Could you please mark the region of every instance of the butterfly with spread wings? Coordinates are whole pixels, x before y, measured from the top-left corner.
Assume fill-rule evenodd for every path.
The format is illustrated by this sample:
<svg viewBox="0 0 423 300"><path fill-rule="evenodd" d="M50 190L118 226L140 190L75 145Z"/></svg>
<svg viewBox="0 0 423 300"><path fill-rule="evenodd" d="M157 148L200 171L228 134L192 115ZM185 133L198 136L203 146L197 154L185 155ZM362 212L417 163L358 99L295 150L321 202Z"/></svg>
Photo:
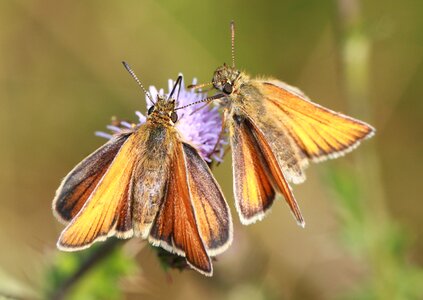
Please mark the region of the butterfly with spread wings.
<svg viewBox="0 0 423 300"><path fill-rule="evenodd" d="M146 123L114 135L112 139L82 161L65 177L56 193L53 203L53 211L57 218L67 225L61 234L57 244L59 249L66 251L74 251L86 248L98 241L102 241L111 236L121 238L140 237L170 252L183 256L191 267L205 275L211 276L213 271L210 256L218 255L228 248L232 240L232 224L230 212L221 190L207 165L192 145L182 139L180 134L174 126L178 119L175 106L177 102L171 97L182 80L181 75L176 82L168 98L159 95L156 102L149 109ZM124 63L126 68L145 91L138 79L128 65Z"/></svg>
<svg viewBox="0 0 423 300"><path fill-rule="evenodd" d="M189 86L195 88L211 85L223 93L213 96L219 99L224 109L224 126L229 129L233 166L235 203L241 222L247 225L262 219L271 206L277 193L282 194L299 225L304 227L305 222L288 182L300 183L305 180L304 170L310 160L316 162L341 156L358 146L361 140L371 137L376 130L366 123L328 109L314 103L300 90L276 79L254 79L235 68L234 57L234 23L231 21L232 45L232 66L224 65L216 69L211 83Z"/></svg>

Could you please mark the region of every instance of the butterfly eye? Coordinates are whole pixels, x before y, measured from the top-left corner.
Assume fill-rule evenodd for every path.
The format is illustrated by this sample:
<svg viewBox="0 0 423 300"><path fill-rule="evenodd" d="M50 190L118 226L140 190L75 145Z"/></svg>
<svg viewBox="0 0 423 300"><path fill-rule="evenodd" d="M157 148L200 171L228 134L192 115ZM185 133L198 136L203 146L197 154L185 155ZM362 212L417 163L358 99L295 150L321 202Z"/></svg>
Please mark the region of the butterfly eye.
<svg viewBox="0 0 423 300"><path fill-rule="evenodd" d="M148 110L147 114L150 115L154 110L154 106L155 105L151 106Z"/></svg>
<svg viewBox="0 0 423 300"><path fill-rule="evenodd" d="M172 112L170 116L172 122L175 123L177 122L178 118L178 116L176 112Z"/></svg>
<svg viewBox="0 0 423 300"><path fill-rule="evenodd" d="M225 83L223 88L223 92L227 94L231 94L233 90L232 85L228 82L226 83Z"/></svg>

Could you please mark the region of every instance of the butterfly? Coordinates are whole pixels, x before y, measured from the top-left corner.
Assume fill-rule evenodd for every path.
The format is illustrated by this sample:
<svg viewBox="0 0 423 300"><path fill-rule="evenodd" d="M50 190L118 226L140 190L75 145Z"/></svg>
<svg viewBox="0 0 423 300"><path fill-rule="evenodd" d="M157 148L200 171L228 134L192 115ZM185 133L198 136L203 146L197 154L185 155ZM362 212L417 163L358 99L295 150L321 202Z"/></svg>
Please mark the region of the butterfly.
<svg viewBox="0 0 423 300"><path fill-rule="evenodd" d="M219 100L224 109L224 127L228 128L232 153L235 203L241 222L247 225L262 219L273 203L276 194L282 194L299 225L305 226L304 219L288 182L301 183L306 179L304 171L310 161L317 162L341 156L357 147L361 140L371 137L376 130L366 123L326 108L312 102L301 90L276 79L255 79L235 68L234 47L235 33L233 21L231 23L232 66L224 65L216 68L211 83L188 86L193 89L211 85L222 93L213 96Z"/></svg>
<svg viewBox="0 0 423 300"><path fill-rule="evenodd" d="M172 98L177 87L181 85L182 77L179 76L168 98L158 95L155 103L127 64L123 62L125 67L145 92L153 104L149 109L146 123L122 131L82 161L65 177L57 191L53 203L54 216L67 225L62 232L57 243L58 248L65 251L73 251L85 249L97 241L102 241L112 236L124 239L132 237L140 237L148 240L151 244L186 258L187 263L194 269L207 276L211 276L213 271L210 257L221 253L228 248L232 240L232 222L229 209L221 190L207 165L192 145L182 139L181 135L174 126L178 120L176 100Z"/></svg>

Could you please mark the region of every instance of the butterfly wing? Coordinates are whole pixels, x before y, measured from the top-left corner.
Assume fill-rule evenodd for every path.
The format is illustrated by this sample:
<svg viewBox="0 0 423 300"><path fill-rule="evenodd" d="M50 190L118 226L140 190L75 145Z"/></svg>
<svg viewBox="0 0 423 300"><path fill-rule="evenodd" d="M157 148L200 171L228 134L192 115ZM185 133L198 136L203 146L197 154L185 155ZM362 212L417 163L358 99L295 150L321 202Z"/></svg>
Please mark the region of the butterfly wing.
<svg viewBox="0 0 423 300"><path fill-rule="evenodd" d="M363 122L330 110L312 102L301 91L278 80L270 80L268 81L256 81L258 88L261 92L264 100L263 101L266 111L271 112L275 121L288 130L290 134L307 158L317 161L324 160L328 158L335 158L346 153L358 146L361 140L371 137L375 132L374 128Z"/></svg>
<svg viewBox="0 0 423 300"><path fill-rule="evenodd" d="M263 155L254 139L250 136L247 128L243 121L235 120L233 121L227 121L231 138L231 142L233 165L235 204L242 223L247 225L263 218L266 212L272 204L275 196L275 192L269 177L269 169L264 160Z"/></svg>
<svg viewBox="0 0 423 300"><path fill-rule="evenodd" d="M59 250L71 251L80 250L88 247L96 241L105 240L108 236L115 235L119 237L128 237L132 235L132 230L130 208L132 189L133 170L136 163L139 159L138 155L142 140L137 133L130 135L120 148L108 169L101 178L84 205L63 231L60 236L58 243Z"/></svg>
<svg viewBox="0 0 423 300"><path fill-rule="evenodd" d="M185 162L182 144L175 136L173 144L174 152L170 161L169 176L167 182L166 192L155 220L151 228L149 239L152 244L163 248L168 251L185 257L190 266L200 272L208 276L212 276L212 264L202 239L193 204L191 197L187 175L186 160Z"/></svg>
<svg viewBox="0 0 423 300"><path fill-rule="evenodd" d="M67 223L75 217L82 207L108 169L111 163L127 138L128 138L129 134L125 134L114 137L101 147L78 164L63 180L57 191L52 205L54 214L60 222Z"/></svg>
<svg viewBox="0 0 423 300"><path fill-rule="evenodd" d="M295 141L291 136L285 125L276 118L278 111L273 108L269 110L266 106L267 102L260 90L262 82L257 80L249 80L243 82L238 88L237 96L232 96L229 102L231 105L229 110L230 114L246 116L249 121L262 132L287 180L296 184L301 183L306 179L304 170L308 164L308 160L304 153L297 145Z"/></svg>
<svg viewBox="0 0 423 300"><path fill-rule="evenodd" d="M238 212L242 223L247 225L263 218L266 212L271 206L275 197L275 191L282 193L285 199L299 224L304 226L304 221L296 201L280 167L273 152L264 138L263 135L247 116L229 114L228 121L231 139L231 145L233 153L233 165L235 201Z"/></svg>
<svg viewBox="0 0 423 300"><path fill-rule="evenodd" d="M223 252L228 248L232 241L232 223L230 211L219 186L207 165L194 148L190 144L183 143L183 147L190 193L192 202L195 212L197 222L202 239L209 255L214 256Z"/></svg>

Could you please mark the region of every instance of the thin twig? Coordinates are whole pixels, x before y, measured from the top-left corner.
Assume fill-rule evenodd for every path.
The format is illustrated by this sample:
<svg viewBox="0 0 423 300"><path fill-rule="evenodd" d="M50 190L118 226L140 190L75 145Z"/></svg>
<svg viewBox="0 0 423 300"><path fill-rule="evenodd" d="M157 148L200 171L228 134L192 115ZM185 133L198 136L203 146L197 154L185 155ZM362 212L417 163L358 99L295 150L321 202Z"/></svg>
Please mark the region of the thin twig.
<svg viewBox="0 0 423 300"><path fill-rule="evenodd" d="M13 295L6 293L0 292L0 299L4 299L17 300L24 300L29 298L25 298L20 296Z"/></svg>
<svg viewBox="0 0 423 300"><path fill-rule="evenodd" d="M117 247L125 242L124 240L114 239L110 239L105 242L95 251L81 264L76 272L71 276L64 281L57 288L53 293L50 299L57 300L64 299L73 286L87 273L102 261L108 257Z"/></svg>

